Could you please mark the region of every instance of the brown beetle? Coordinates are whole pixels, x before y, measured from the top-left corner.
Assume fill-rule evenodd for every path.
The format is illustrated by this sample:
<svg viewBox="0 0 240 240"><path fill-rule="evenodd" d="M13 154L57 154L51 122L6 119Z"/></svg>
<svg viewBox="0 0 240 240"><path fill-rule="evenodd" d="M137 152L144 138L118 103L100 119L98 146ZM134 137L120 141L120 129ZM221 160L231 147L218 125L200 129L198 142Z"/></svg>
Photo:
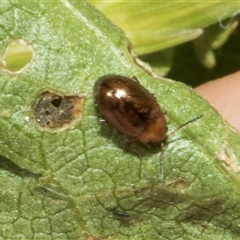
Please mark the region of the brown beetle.
<svg viewBox="0 0 240 240"><path fill-rule="evenodd" d="M165 114L160 108L154 96L147 90L140 85L136 78L131 79L117 75L106 75L100 78L99 78L94 87L94 95L98 108L105 119L108 122L116 128L120 132L127 136L129 141L132 142L137 140L143 143L155 142L158 143L164 140L167 132L166 121L164 114Z"/></svg>
<svg viewBox="0 0 240 240"><path fill-rule="evenodd" d="M106 75L99 78L94 85L94 97L98 108L105 120L113 126L120 132L128 137L127 142L130 143L135 141L139 141L143 143L160 143L160 150L163 150L163 143L167 136L167 124L164 111L162 111L153 94L152 94L142 86L141 86L136 77L130 78L118 75ZM175 132L184 126L202 117L202 115L179 126L174 132ZM160 179L163 179L161 153L160 160Z"/></svg>

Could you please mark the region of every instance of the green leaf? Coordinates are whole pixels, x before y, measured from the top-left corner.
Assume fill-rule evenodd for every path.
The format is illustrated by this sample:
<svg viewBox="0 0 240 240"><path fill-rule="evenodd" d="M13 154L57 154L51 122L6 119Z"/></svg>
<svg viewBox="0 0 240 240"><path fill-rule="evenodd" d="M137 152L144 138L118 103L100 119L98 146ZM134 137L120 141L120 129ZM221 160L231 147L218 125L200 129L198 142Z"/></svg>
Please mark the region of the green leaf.
<svg viewBox="0 0 240 240"><path fill-rule="evenodd" d="M183 84L166 79L155 79L136 64L128 49L129 43L122 32L100 13L84 1L39 2L7 1L0 3L0 59L1 63L0 80L0 155L0 222L1 226L0 235L2 239L91 239L95 238L132 239L237 239L240 233L239 216L239 149L240 137L208 103ZM99 120L100 116L94 105L93 95L93 85L99 77L108 73L119 74L130 77L135 75L143 86L154 94L163 109L167 111L169 133L183 123L205 113L203 118L181 129L168 139L163 158L164 184L159 184L159 148L149 145L133 144L128 151L122 152L125 138L109 125L100 125ZM7 49L10 43L17 39L21 39L26 47L30 45L33 57L20 69L10 69L2 63L9 53Z"/></svg>
<svg viewBox="0 0 240 240"><path fill-rule="evenodd" d="M216 64L215 54L213 50L221 47L227 40L229 36L236 28L238 24L238 20L231 22L226 25L219 26L219 24L210 26L211 27L206 28L204 34L203 34L198 38L194 41L195 52L198 59L205 67L209 68L213 68Z"/></svg>
<svg viewBox="0 0 240 240"><path fill-rule="evenodd" d="M98 1L90 0L89 2L93 4L107 16L112 21L118 26L123 29L126 35L130 40L134 47L135 51L139 54L147 54L167 48L198 38L203 32L203 28L215 23L219 22L219 26L223 20L231 16L235 17L239 10L239 1L197 1L193 0L189 1L177 1L173 0L163 1L133 1L127 3L123 1Z"/></svg>

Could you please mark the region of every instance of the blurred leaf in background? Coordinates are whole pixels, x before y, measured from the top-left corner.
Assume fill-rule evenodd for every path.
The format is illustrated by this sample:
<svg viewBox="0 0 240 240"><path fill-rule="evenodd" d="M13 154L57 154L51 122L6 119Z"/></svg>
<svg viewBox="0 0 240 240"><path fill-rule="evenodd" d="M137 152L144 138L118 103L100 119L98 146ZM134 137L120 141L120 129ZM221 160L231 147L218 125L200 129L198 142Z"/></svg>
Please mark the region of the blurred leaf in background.
<svg viewBox="0 0 240 240"><path fill-rule="evenodd" d="M218 49L222 44L226 42L230 34L234 31L238 24L238 14L240 7L240 1L188 1L184 2L180 1L158 1L154 2L142 1L127 2L88 1L93 4L118 26L123 29L126 35L130 40L136 52L142 60L149 63L160 76L164 76L181 81L194 87L203 82L212 78L222 76L224 76L219 73L226 74L239 70L240 58L239 60L240 50L236 51L239 41L231 41L231 47L236 46L234 51L230 51L225 48ZM238 30L234 37L239 39ZM193 40L193 42L185 43ZM232 57L232 61L228 60ZM224 70L221 66L224 65Z"/></svg>

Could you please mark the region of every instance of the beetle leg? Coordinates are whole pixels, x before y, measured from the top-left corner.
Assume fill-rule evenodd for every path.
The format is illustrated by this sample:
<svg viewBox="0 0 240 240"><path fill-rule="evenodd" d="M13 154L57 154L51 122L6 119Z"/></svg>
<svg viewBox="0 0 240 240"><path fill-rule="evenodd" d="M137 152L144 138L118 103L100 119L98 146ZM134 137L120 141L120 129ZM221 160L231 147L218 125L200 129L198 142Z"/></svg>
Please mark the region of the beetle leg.
<svg viewBox="0 0 240 240"><path fill-rule="evenodd" d="M132 76L132 78L130 79L134 80L134 81L139 83L139 82L136 76Z"/></svg>

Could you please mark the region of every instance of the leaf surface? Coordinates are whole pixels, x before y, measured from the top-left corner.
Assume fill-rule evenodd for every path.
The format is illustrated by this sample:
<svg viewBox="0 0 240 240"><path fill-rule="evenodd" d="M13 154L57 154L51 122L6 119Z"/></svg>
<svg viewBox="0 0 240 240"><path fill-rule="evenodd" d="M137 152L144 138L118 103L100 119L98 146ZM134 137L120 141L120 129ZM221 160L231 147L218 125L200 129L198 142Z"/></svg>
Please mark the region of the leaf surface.
<svg viewBox="0 0 240 240"><path fill-rule="evenodd" d="M83 1L33 2L11 1L0 3L0 52L1 56L0 87L0 152L1 156L0 173L0 222L1 226L0 235L3 239L94 239L175 239L179 238L200 239L236 239L239 234L239 166L238 161L240 154L239 146L240 140L239 136L208 103L183 84L166 79L154 79L135 63L128 49L129 43L124 34L100 13ZM169 133L181 124L202 114L204 117L180 130L168 139L165 149L163 165L164 171L164 185L159 184L159 149L149 145L133 144L128 151L122 152L125 138L110 126L101 125L99 121L100 115L94 106L93 93L93 85L100 76L110 73L137 77L142 85L155 95L163 110L167 111ZM22 44L32 46L33 58L26 67L12 72L5 64L5 57L8 52L9 44L15 39L21 39ZM60 115L66 111L67 115Z"/></svg>

